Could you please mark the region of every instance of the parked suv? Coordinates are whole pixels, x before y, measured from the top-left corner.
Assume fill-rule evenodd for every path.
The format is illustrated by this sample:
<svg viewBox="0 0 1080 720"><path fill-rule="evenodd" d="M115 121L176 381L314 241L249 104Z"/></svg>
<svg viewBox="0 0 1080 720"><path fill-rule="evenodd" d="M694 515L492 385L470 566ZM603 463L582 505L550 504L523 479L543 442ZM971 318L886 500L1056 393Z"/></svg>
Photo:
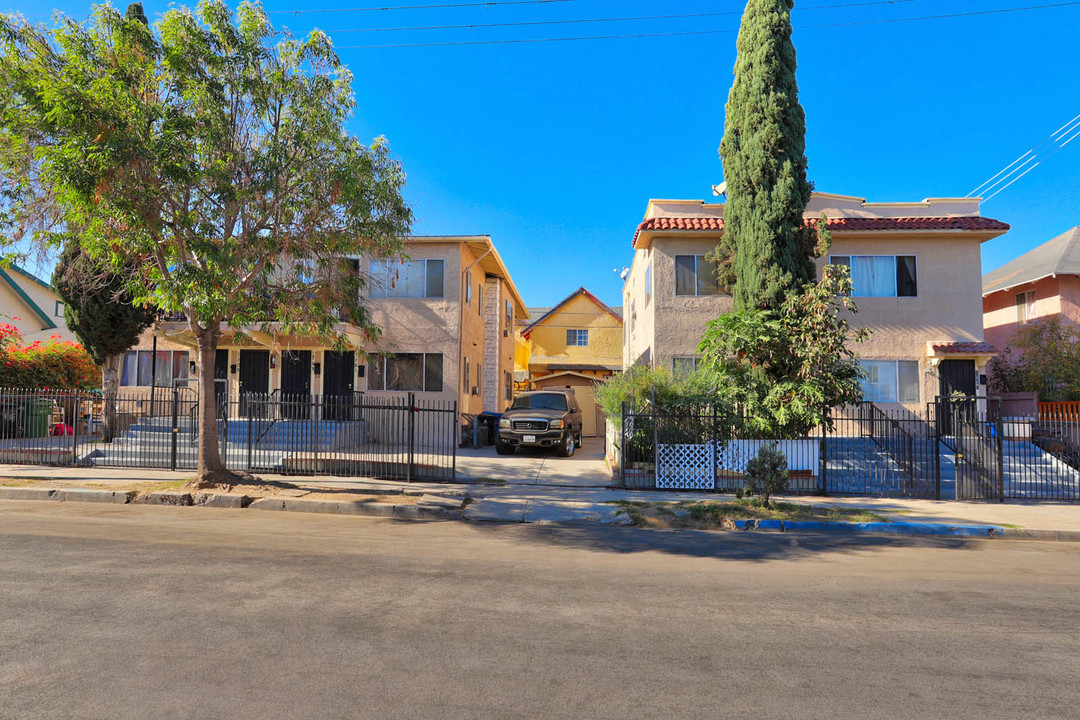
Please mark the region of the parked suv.
<svg viewBox="0 0 1080 720"><path fill-rule="evenodd" d="M512 454L517 447L555 447L561 456L570 457L581 443L582 417L580 408L573 393L567 390L546 390L522 393L516 397L511 407L500 417L496 448L498 454Z"/></svg>

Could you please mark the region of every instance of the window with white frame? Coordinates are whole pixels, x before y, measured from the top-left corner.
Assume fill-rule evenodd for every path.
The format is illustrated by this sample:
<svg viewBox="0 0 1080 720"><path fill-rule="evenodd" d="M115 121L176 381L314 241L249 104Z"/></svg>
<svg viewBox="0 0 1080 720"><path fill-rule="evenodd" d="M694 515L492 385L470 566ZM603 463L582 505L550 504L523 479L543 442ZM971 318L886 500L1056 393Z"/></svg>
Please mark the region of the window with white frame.
<svg viewBox="0 0 1080 720"><path fill-rule="evenodd" d="M465 273L465 304L471 304L472 296L471 271L467 270Z"/></svg>
<svg viewBox="0 0 1080 720"><path fill-rule="evenodd" d="M482 395L483 384L482 383L482 363L477 363L476 370L476 386L475 384L476 393L478 396Z"/></svg>
<svg viewBox="0 0 1080 720"><path fill-rule="evenodd" d="M917 279L916 256L907 255L833 255L830 260L831 264L847 266L850 272L853 297L917 297Z"/></svg>
<svg viewBox="0 0 1080 720"><path fill-rule="evenodd" d="M428 259L400 261L391 259L384 260L371 260L370 271L372 276L371 289L371 297L444 298L444 259Z"/></svg>
<svg viewBox="0 0 1080 720"><path fill-rule="evenodd" d="M650 303L652 291L652 283L651 264L645 268L645 302L646 306Z"/></svg>
<svg viewBox="0 0 1080 720"><path fill-rule="evenodd" d="M710 261L703 255L675 255L675 295L680 296L710 296L719 294L716 269L716 264Z"/></svg>
<svg viewBox="0 0 1080 720"><path fill-rule="evenodd" d="M155 363L154 351L126 351L121 372L120 385L128 387L145 386L171 387L174 380L186 380L189 376L189 352L182 351L158 350Z"/></svg>
<svg viewBox="0 0 1080 720"><path fill-rule="evenodd" d="M701 358L691 356L674 357L672 361L673 369L674 374L678 376L686 376L692 374L697 368Z"/></svg>
<svg viewBox="0 0 1080 720"><path fill-rule="evenodd" d="M566 332L566 346L589 346L589 333L588 329L568 329Z"/></svg>
<svg viewBox="0 0 1080 720"><path fill-rule="evenodd" d="M411 391L438 392L443 389L443 355L436 353L397 353L393 355L372 357L369 362L368 379L368 389L374 391Z"/></svg>
<svg viewBox="0 0 1080 720"><path fill-rule="evenodd" d="M464 394L469 394L470 390L469 386L470 374L470 362L468 358L464 356L463 361L462 390Z"/></svg>
<svg viewBox="0 0 1080 720"><path fill-rule="evenodd" d="M1016 320L1018 325L1025 325L1032 320L1034 316L1035 292L1032 290L1026 292L1018 293L1015 298L1016 314Z"/></svg>
<svg viewBox="0 0 1080 720"><path fill-rule="evenodd" d="M864 372L862 383L865 399L874 402L916 403L920 401L920 374L918 361L896 360L863 360L858 361Z"/></svg>

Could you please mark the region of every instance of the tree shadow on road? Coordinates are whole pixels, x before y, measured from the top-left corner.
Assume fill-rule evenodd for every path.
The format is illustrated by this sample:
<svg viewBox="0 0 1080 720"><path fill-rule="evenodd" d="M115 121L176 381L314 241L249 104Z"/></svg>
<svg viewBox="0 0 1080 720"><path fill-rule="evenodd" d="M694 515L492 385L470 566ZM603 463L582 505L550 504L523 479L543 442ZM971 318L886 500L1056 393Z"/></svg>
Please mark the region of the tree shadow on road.
<svg viewBox="0 0 1080 720"><path fill-rule="evenodd" d="M586 526L574 527L536 524L513 525L517 537L553 547L623 554L653 552L697 558L713 558L729 560L760 561L791 559L828 553L841 554L857 554L894 548L921 547L943 549L962 549L976 547L983 541L954 538L924 538L877 536L839 536L802 533L764 533L760 532L683 530L671 531L624 527ZM500 524L479 524L478 527L495 531L508 527Z"/></svg>

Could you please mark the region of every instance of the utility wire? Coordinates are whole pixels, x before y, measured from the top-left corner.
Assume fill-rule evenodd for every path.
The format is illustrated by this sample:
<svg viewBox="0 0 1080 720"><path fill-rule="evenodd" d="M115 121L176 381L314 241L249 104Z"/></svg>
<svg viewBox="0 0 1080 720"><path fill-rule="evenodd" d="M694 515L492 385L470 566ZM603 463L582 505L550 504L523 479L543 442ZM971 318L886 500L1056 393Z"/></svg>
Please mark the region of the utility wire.
<svg viewBox="0 0 1080 720"><path fill-rule="evenodd" d="M1068 132L1075 130L1075 132L1049 152L1040 158L1023 172L1015 176L1007 183L1000 187L987 197L982 200L983 204L987 202L1027 174L1041 163L1055 154L1067 145L1067 144L1080 135L1080 124L1072 126Z"/></svg>
<svg viewBox="0 0 1080 720"><path fill-rule="evenodd" d="M966 198L971 197L985 190L990 190L996 185L1003 181L1045 150L1043 146L1056 141L1061 136L1071 131L1080 119L1080 115L1077 115L1045 138L1035 146L1019 157L996 174L967 194ZM1019 163L1019 167L1013 168ZM997 179L1004 174L1000 180Z"/></svg>
<svg viewBox="0 0 1080 720"><path fill-rule="evenodd" d="M351 12L371 12L405 10L438 9L520 5L533 5L568 2L574 2L578 0L497 0L488 2L470 2L400 6L390 6L350 8L301 9L295 10L282 10L264 11L268 14L291 14L299 16L305 14Z"/></svg>
<svg viewBox="0 0 1080 720"><path fill-rule="evenodd" d="M618 39L712 35L737 33L736 28L727 30L714 30L650 33L518 39L407 43L367 45L337 46L335 50L463 46L561 42ZM1010 13L1075 6L1080 6L1080 0L1067 2L979 11L901 18L856 21L798 26L794 29L815 29L947 19Z"/></svg>
<svg viewBox="0 0 1080 720"><path fill-rule="evenodd" d="M459 24L453 25L414 26L398 27L368 28L333 29L331 33L415 31L466 29L558 25L571 24L637 21L732 16L742 16L743 10L732 11L640 16L570 19L534 21ZM914 2L919 0L877 0L870 2L864 2L802 7L801 10L829 9L885 5Z"/></svg>

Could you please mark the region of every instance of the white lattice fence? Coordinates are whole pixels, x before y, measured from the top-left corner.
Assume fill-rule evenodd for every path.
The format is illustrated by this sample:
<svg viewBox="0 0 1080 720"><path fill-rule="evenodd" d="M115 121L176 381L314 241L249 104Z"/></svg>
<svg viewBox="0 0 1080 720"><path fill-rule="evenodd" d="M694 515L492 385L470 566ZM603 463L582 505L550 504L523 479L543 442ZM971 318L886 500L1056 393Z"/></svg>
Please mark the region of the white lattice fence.
<svg viewBox="0 0 1080 720"><path fill-rule="evenodd" d="M658 444L657 449L657 464L656 485L657 489L699 489L708 490L714 488L714 444Z"/></svg>

